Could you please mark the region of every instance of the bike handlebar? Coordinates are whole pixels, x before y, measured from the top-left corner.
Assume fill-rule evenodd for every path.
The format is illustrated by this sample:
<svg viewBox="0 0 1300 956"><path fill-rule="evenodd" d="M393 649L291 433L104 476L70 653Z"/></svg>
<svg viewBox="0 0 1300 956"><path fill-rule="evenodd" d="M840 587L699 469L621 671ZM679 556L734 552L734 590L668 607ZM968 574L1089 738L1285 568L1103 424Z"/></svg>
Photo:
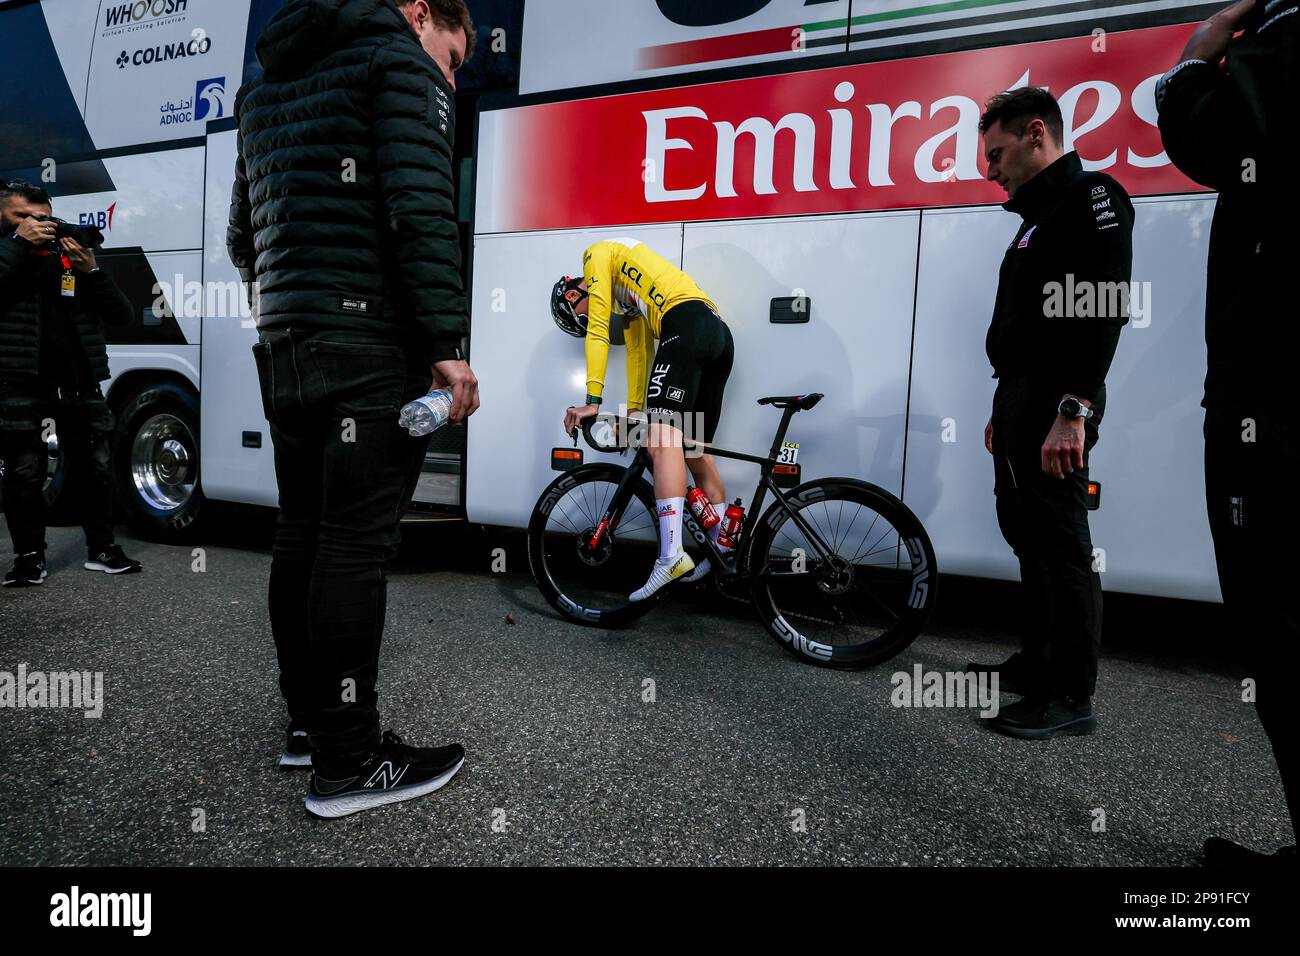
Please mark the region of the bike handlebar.
<svg viewBox="0 0 1300 956"><path fill-rule="evenodd" d="M599 442L593 434L593 425L597 423L601 416L597 415L582 420L580 424L580 430L583 437L589 446L598 451L611 451L616 450L603 445ZM574 437L576 442L576 434Z"/></svg>
<svg viewBox="0 0 1300 956"><path fill-rule="evenodd" d="M593 433L593 427L598 423L609 425L609 431L616 437L621 434L625 440L629 433L629 426L634 420L610 414L603 415L599 414L582 420L580 428L583 436L589 445L596 451L611 453L624 453L630 445L626 441L622 444L605 445ZM616 426L620 431L615 431Z"/></svg>
<svg viewBox="0 0 1300 956"><path fill-rule="evenodd" d="M649 419L622 417L612 414L598 414L582 420L580 427L583 436L591 448L601 452L625 454L628 449L640 449L649 445L649 428L651 423ZM604 444L593 433L593 428L598 423L610 426L609 430L616 438L616 444ZM705 448L704 444L692 439L683 439L681 445L685 449ZM574 439L576 447L577 438L575 434Z"/></svg>

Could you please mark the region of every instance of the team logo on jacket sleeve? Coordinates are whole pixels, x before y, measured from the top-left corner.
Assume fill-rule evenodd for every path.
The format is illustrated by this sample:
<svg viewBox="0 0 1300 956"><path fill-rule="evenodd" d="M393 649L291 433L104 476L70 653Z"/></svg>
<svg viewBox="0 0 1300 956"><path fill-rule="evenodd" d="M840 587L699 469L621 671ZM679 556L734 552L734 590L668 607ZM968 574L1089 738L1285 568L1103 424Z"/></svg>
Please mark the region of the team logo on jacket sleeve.
<svg viewBox="0 0 1300 956"><path fill-rule="evenodd" d="M453 121L451 105L443 89L430 80L428 98L428 117L433 126L440 131L449 143L453 139L452 126Z"/></svg>

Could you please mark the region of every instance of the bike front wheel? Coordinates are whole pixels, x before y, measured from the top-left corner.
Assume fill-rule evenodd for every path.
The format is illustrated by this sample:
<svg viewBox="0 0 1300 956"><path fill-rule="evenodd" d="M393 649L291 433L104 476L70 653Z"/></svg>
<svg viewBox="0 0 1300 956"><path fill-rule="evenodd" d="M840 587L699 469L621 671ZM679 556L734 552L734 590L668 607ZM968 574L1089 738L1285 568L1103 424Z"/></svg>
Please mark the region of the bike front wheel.
<svg viewBox="0 0 1300 956"><path fill-rule="evenodd" d="M754 573L754 603L768 630L781 645L805 662L834 667L866 667L894 657L913 641L929 618L937 590L937 568L932 545L919 519L895 496L876 486L852 479L837 478L810 482L795 489L784 500L807 528L776 502L766 511L754 532L749 557Z"/></svg>
<svg viewBox="0 0 1300 956"><path fill-rule="evenodd" d="M528 526L529 561L536 582L545 599L566 618L584 624L603 627L621 627L646 613L658 600L658 594L640 602L629 601L629 595L647 582L658 554L658 524L653 491L643 479L633 483L631 496L612 525L602 530L595 548L591 544L626 471L614 465L595 462L559 475L538 499Z"/></svg>

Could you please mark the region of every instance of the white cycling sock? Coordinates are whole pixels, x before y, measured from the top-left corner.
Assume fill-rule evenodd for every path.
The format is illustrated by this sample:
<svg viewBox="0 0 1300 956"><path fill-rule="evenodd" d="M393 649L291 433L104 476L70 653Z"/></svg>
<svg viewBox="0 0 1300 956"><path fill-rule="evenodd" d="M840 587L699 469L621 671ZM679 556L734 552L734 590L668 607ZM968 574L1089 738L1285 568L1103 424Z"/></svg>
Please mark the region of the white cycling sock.
<svg viewBox="0 0 1300 956"><path fill-rule="evenodd" d="M712 503L712 507L720 520L713 525L707 532L711 540L721 551L725 552L732 549L722 545L718 540L721 529L725 519L725 514L727 506L727 501Z"/></svg>
<svg viewBox="0 0 1300 956"><path fill-rule="evenodd" d="M660 558L665 559L682 551L681 540L683 497L656 500L660 535Z"/></svg>

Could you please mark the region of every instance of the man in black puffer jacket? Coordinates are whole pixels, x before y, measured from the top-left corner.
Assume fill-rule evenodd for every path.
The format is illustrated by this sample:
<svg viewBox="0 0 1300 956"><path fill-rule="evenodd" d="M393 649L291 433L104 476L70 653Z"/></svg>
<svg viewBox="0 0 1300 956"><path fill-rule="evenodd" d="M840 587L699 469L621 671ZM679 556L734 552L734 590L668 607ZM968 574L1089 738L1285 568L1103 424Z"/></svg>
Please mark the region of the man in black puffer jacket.
<svg viewBox="0 0 1300 956"><path fill-rule="evenodd" d="M399 541L398 522L413 495L429 439L413 437L397 424L400 407L436 385L453 388L452 422L460 422L478 407L477 381L459 351L467 327L452 179L454 72L473 50L473 26L462 0L291 0L265 27L256 45L264 76L239 91L239 148L228 235L229 253L254 295L260 335L254 353L275 453L280 509L271 570L269 609L290 723L282 766L311 765L314 771L305 804L312 814L330 818L422 795L443 786L464 763L460 745L414 749L380 726L375 687L386 600L386 569Z"/></svg>
<svg viewBox="0 0 1300 956"><path fill-rule="evenodd" d="M20 181L0 183L0 457L4 462L4 509L15 552L14 566L4 577L5 587L39 585L46 579L44 497L47 463L46 421L53 420L70 485L78 487L88 555L84 567L113 574L138 572L141 564L125 556L115 541L111 519L111 440L114 422L99 385L110 376L102 323L121 325L131 322L131 305L96 261L93 251L69 236L57 238L49 194L42 188Z"/></svg>
<svg viewBox="0 0 1300 956"><path fill-rule="evenodd" d="M1296 96L1300 96L1300 3L1295 0L1242 0L1197 27L1178 62L1156 85L1162 143L1174 165L1192 179L1219 192L1209 240L1205 324L1207 367L1204 396L1205 479L1208 513L1223 601L1234 627L1229 638L1249 663L1256 711L1273 747L1294 830L1300 828L1300 733L1290 684L1300 665L1300 623L1292 603L1298 567L1296 548L1300 525L1292 481L1300 468L1300 423L1291 404L1300 334L1292 285L1300 248L1296 230L1300 199L1292 174L1298 143ZM1295 844L1266 855L1219 837L1205 842L1205 859L1212 865L1297 863Z"/></svg>

